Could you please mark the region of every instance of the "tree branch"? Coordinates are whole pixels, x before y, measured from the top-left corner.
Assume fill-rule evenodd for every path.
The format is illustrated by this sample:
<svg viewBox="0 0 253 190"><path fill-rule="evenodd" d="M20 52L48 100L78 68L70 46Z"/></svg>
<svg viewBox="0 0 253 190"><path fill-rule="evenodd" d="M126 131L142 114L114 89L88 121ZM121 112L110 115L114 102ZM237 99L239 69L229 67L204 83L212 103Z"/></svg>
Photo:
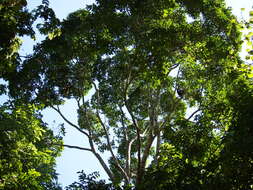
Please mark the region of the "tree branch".
<svg viewBox="0 0 253 190"><path fill-rule="evenodd" d="M198 112L202 110L198 109L192 113L187 119L188 121Z"/></svg>
<svg viewBox="0 0 253 190"><path fill-rule="evenodd" d="M156 136L153 136L151 131L150 131L147 141L147 143L144 150L143 155L141 162L141 166L142 170L141 171L143 172L145 168L146 162L149 155L149 152L152 144L155 137Z"/></svg>
<svg viewBox="0 0 253 190"><path fill-rule="evenodd" d="M96 157L103 168L113 183L115 180L115 178L113 174L110 169L104 161L102 157L96 152L93 141L92 140L90 130L89 133L89 142L92 152Z"/></svg>
<svg viewBox="0 0 253 190"><path fill-rule="evenodd" d="M127 104L126 99L125 100L125 104L126 108L130 115L134 126L136 130L137 136L137 154L138 160L137 164L138 162L137 171L137 179L141 174L141 144L140 129L136 120L135 119L134 115L133 114L130 110L130 109Z"/></svg>
<svg viewBox="0 0 253 190"><path fill-rule="evenodd" d="M136 130L137 138L137 154L138 160L137 164L138 162L137 171L137 177L139 172L140 174L141 164L141 142L140 133L140 129L136 120L135 119L135 118L128 105L127 100L127 94L128 88L130 85L132 81L131 78L131 69L129 69L130 71L129 76L126 82L126 85L124 91L124 96L123 94L124 100L124 104L130 116L134 126Z"/></svg>
<svg viewBox="0 0 253 190"><path fill-rule="evenodd" d="M123 116L124 118L125 116L125 114L121 106L119 105L118 105L121 112L121 123L123 127L124 136L125 140L127 143L127 148L125 153L126 155L125 154L126 158L126 164L125 169L126 167L126 172L128 175L130 179L131 177L131 173L130 169L131 161L131 146L132 144L130 140L129 142L129 135L128 137L127 127L125 125Z"/></svg>
<svg viewBox="0 0 253 190"><path fill-rule="evenodd" d="M119 104L118 107L119 107L121 114L121 120L120 118L122 126L124 130L124 136L127 142L129 140L128 137L129 139L127 132L127 128L125 124L123 116L124 117L126 117L124 112L121 106Z"/></svg>
<svg viewBox="0 0 253 190"><path fill-rule="evenodd" d="M157 115L158 115L156 111L157 103L155 102L159 102L157 100L157 96L153 98L154 93L149 91L150 102L149 109L149 117L150 123L149 132L147 136L147 138L144 149L143 154L141 161L140 176L138 176L139 178L139 184L141 184L142 180L145 170L146 162L149 155L150 150L153 142L158 133L159 129L158 125L157 124Z"/></svg>
<svg viewBox="0 0 253 190"><path fill-rule="evenodd" d="M54 106L51 106L51 108L55 110L55 111L59 113L59 114L65 122L69 123L68 124L76 129L83 134L89 138L89 134L84 131L79 127L68 120L62 113L59 108L59 107L58 105L56 109Z"/></svg>
<svg viewBox="0 0 253 190"><path fill-rule="evenodd" d="M127 153L126 158L127 158L126 163L126 170L130 178L131 178L132 174L131 169L131 155L132 145L137 138L136 136L135 138L134 138L131 140L127 142L127 150L126 155Z"/></svg>
<svg viewBox="0 0 253 190"><path fill-rule="evenodd" d="M115 155L112 148L110 141L110 138L107 130L105 125L100 116L99 111L96 107L96 114L100 124L101 124L102 127L105 133L107 144L108 147L113 159L114 160L116 165L119 169L123 175L125 179L126 179L128 183L130 181L129 177L126 172L122 167L118 159ZM93 82L94 87L96 92L97 92L97 98L99 104L99 92L98 88L97 88L95 83Z"/></svg>
<svg viewBox="0 0 253 190"><path fill-rule="evenodd" d="M69 148L83 150L92 152L92 150L91 149L82 147L70 145L64 144L60 145L62 144L55 144L53 145L57 145Z"/></svg>
<svg viewBox="0 0 253 190"><path fill-rule="evenodd" d="M160 150L161 140L161 131L159 131L157 135L156 151L155 157L155 161L158 165L158 158Z"/></svg>

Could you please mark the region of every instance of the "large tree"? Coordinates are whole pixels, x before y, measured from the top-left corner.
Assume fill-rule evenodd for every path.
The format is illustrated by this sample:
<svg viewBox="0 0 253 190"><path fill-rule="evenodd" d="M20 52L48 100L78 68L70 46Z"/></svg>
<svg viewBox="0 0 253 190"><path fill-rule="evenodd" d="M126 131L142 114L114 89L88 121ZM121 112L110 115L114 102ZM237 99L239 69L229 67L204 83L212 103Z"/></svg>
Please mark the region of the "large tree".
<svg viewBox="0 0 253 190"><path fill-rule="evenodd" d="M253 120L253 92L252 41L252 23L253 13L251 10L249 21L241 21L243 26L242 30L244 33L243 39L246 46L246 60L240 63L236 69L230 72L229 82L223 92L221 98L212 99L212 104L216 109L207 112L196 118L194 122L179 120L179 126L176 131L169 128L165 129L165 136L158 162L151 164L145 177L145 189L218 189L230 190L233 189L237 190L242 189L252 189L253 179L253 154L252 126ZM209 122L210 120L221 126L214 131Z"/></svg>
<svg viewBox="0 0 253 190"><path fill-rule="evenodd" d="M71 145L64 145L72 148L76 148L93 153L114 184L124 183L125 187L133 184L140 189L149 159L158 162L161 144L164 140L165 131L176 131L187 124L197 127L204 131L222 128L218 110L224 107L216 107L226 94L225 90L230 81L231 73L241 64L238 55L241 45L240 26L222 0L198 0L190 3L183 0L161 0L155 1L149 0L139 1L135 0L121 1L114 0L110 1L97 0L95 4L73 13L53 30L45 28L44 32L48 31L48 37L42 43L37 45L33 54L24 61L10 80L10 95L34 103L43 103L45 107L52 107L71 126L87 137L90 147L79 147ZM78 124L74 123L64 116L59 107L67 99L75 99L78 106ZM101 154L108 150L110 154L109 165L102 159ZM206 122L207 130L197 124L200 119ZM217 113L214 120L209 116L212 112ZM194 111L186 112L192 106Z"/></svg>
<svg viewBox="0 0 253 190"><path fill-rule="evenodd" d="M252 70L246 69L242 71L233 72L233 79L224 92L225 94L221 101L216 102L215 100L211 103L218 109L214 112L210 112L207 114L200 115L192 122L184 120L179 120L177 130L165 129L165 133L164 142L161 147L160 156L157 163L152 163L145 177L145 189L213 189L235 190L244 189L251 189L253 184L252 177L253 160L252 149L253 144L252 137L252 124L253 112L252 108L253 98L253 88L252 78L247 77ZM219 126L214 131L213 126L214 121Z"/></svg>

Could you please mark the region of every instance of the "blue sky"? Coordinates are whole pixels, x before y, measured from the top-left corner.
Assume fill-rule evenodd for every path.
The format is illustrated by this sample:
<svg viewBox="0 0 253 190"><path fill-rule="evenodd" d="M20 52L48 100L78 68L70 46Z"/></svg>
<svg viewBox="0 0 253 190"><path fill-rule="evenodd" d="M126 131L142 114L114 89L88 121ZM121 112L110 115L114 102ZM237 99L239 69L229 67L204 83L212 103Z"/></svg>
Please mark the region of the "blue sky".
<svg viewBox="0 0 253 190"><path fill-rule="evenodd" d="M63 152L61 157L57 159L57 171L60 175L59 176L59 182L64 186L65 186L73 182L78 177L76 173L78 171L83 170L87 173L91 173L95 171L99 171L103 179L107 178L106 174L101 168L97 160L91 153L87 153L82 151L71 149L65 149ZM61 19L65 18L69 13L81 8L85 8L85 4L90 4L94 2L93 0L50 0L50 7L52 7L56 13L57 17ZM76 131L71 129L69 126L65 125L67 129L67 133L65 139L65 144L78 145L83 147L88 146L86 139ZM240 17L241 13L240 8L245 8L245 17L248 13L253 4L253 0L226 0L227 4L233 8L233 13ZM43 110L44 119L49 125L53 130L58 131L58 124L63 123L63 120L53 111L49 109ZM62 108L63 113L73 122L76 123L76 119L75 104L73 101L69 101ZM21 48L21 53L24 54L31 52L33 46L35 42L27 38L23 38L24 44ZM41 3L41 0L28 0L28 4L31 9L35 7ZM41 40L41 38L38 38L37 41Z"/></svg>

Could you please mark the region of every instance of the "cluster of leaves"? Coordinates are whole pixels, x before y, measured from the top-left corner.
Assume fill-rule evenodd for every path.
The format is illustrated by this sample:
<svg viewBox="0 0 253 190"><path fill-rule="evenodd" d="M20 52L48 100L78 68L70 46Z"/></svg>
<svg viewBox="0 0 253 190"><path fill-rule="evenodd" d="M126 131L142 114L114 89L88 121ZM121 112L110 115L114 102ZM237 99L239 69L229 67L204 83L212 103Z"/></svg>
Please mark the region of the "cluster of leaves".
<svg viewBox="0 0 253 190"><path fill-rule="evenodd" d="M12 190L27 189L53 189L57 190L61 188L57 183L57 175L55 169L56 157L60 155L62 142L60 137L54 136L53 133L42 120L42 116L38 113L38 105L23 102L18 100L15 100L10 102L0 105L0 189ZM8 83L10 79L16 77L15 73L22 63L21 58L18 51L22 43L19 38L26 35L35 39L35 33L33 27L34 21L39 17L46 19L46 17L51 16L49 20L54 20L54 14L50 13L50 9L48 6L48 1L43 1L41 6L34 11L27 11L27 0L2 0L0 3L0 78L1 82L0 87L0 93L1 99L7 99L2 94L8 95Z"/></svg>
<svg viewBox="0 0 253 190"><path fill-rule="evenodd" d="M35 106L29 105L27 106L21 105L13 107L13 104L6 104L0 107L0 127L1 125L0 134L0 177L0 189L11 189L9 190L18 189L51 189L48 187L57 187L57 184L53 184L57 177L55 169L55 157L59 156L61 149L60 144L62 143L60 138L55 137L52 131L47 128L46 124L42 122L41 115L37 114Z"/></svg>
<svg viewBox="0 0 253 190"><path fill-rule="evenodd" d="M27 0L2 0L0 3L0 63L1 61L0 70L0 77L6 80L8 80L13 73L21 63L21 58L18 51L22 43L21 37L28 36L35 40L35 31L33 25L35 21L39 18L44 20L43 24L39 23L37 26L41 34L47 34L54 28L59 24L59 20L57 19L53 10L49 6L49 0L43 0L41 5L34 10L30 12L27 8Z"/></svg>
<svg viewBox="0 0 253 190"><path fill-rule="evenodd" d="M245 40L244 38L245 42L246 42L248 55L246 56L246 60L253 60L253 32L252 33L253 27L253 11L250 11L249 15L249 19L248 21L244 21L244 28L246 31Z"/></svg>
<svg viewBox="0 0 253 190"><path fill-rule="evenodd" d="M221 120L219 129L215 129L208 123L203 120L199 120L199 125L192 125L192 123L181 123L180 127L175 130L166 130L166 141L161 148L161 152L158 163L153 163L149 169L145 178L145 189L222 189L252 189L252 172L253 162L252 147L253 143L252 138L252 120L253 116L252 107L253 96L252 89L252 81L243 74L237 72L238 75L231 82L231 86L226 91L226 98L224 99L225 109L220 110L210 116L214 119L217 112L228 121Z"/></svg>
<svg viewBox="0 0 253 190"><path fill-rule="evenodd" d="M103 180L96 180L99 178L99 174L98 172L94 172L91 174L86 175L83 170L80 172L78 172L79 176L79 181L77 182L75 182L70 185L66 187L66 190L101 190L115 190L115 188L111 185L113 184L105 184L107 183Z"/></svg>
<svg viewBox="0 0 253 190"><path fill-rule="evenodd" d="M198 117L195 117L196 124L188 121L181 121L177 127L165 130L165 142L161 148L161 154L158 163L153 163L149 169L145 177L144 184L145 189L226 189L228 190L233 189L237 190L242 189L252 189L253 180L252 166L253 168L253 153L252 129L253 117L252 106L253 96L252 63L239 61L235 68L228 71L225 80L227 84L225 90L219 91L215 87L215 93L210 93L214 98L209 97L201 104L207 106ZM247 44L247 50L248 54L245 59L250 60L252 57L252 10L249 21L243 23L243 32L247 31L244 39Z"/></svg>
<svg viewBox="0 0 253 190"><path fill-rule="evenodd" d="M0 77L4 78L8 77L8 73L12 72L18 64L19 60L18 51L21 44L21 40L16 36L21 36L25 35L34 36L34 32L32 26L34 20L32 15L26 8L27 3L26 0L4 0L0 2L0 63L1 61L0 68Z"/></svg>

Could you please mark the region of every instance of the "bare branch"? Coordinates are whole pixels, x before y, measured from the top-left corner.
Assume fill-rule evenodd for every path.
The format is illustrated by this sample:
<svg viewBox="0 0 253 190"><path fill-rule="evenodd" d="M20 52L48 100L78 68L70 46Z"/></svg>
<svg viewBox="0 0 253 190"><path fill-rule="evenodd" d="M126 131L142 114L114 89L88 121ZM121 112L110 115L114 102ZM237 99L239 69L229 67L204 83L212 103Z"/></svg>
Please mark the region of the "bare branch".
<svg viewBox="0 0 253 190"><path fill-rule="evenodd" d="M57 145L69 148L83 150L92 152L92 150L91 149L82 147L70 145L64 144L60 145L62 144L55 144L53 145Z"/></svg>
<svg viewBox="0 0 253 190"><path fill-rule="evenodd" d="M100 116L99 111L100 110L96 109L96 114L100 124L101 124L102 127L105 133L107 144L108 147L113 159L114 159L115 162L117 167L119 168L121 172L125 177L125 178L128 182L130 180L129 177L126 172L122 167L118 159L115 155L112 149L111 143L110 142L110 138L106 127ZM99 91L95 83L93 82L94 87L97 93L97 98L99 102Z"/></svg>
<svg viewBox="0 0 253 190"><path fill-rule="evenodd" d="M91 133L89 130L89 142L91 149L93 153L96 157L107 174L111 180L112 181L116 180L115 179L114 175L113 174L110 169L104 161L102 157L96 152L94 144L91 137Z"/></svg>
<svg viewBox="0 0 253 190"><path fill-rule="evenodd" d="M137 129L140 131L140 129L138 123L135 118L133 113L132 112L131 110L130 112L129 106L128 106L126 101L125 100L125 105L128 112L135 127Z"/></svg>
<svg viewBox="0 0 253 190"><path fill-rule="evenodd" d="M140 133L140 129L138 125L138 123L135 119L134 115L131 111L129 106L128 105L127 100L127 96L128 88L133 80L133 77L131 81L131 70L129 69L130 71L129 76L126 82L126 85L124 91L124 96L123 94L124 100L124 104L130 116L134 126L136 130L137 138L137 154L138 160L137 173L140 173L141 167L141 142Z"/></svg>
<svg viewBox="0 0 253 190"><path fill-rule="evenodd" d="M68 123L71 125L76 128L76 127L82 131L79 131L85 133L88 138L88 139L91 149L87 149L85 148L79 147L68 145L63 145L69 148L75 148L83 150L91 151L98 160L101 165L111 180L112 181L116 180L115 179L115 178L109 167L107 165L103 159L100 155L100 154L96 152L96 151L92 137L92 134L90 130L89 129L87 134L85 131L83 131L77 126L72 123L73 124ZM77 104L79 109L81 108L80 102L81 100L83 105L85 104L84 95L82 95L80 100L77 100ZM63 113L62 115L59 109L60 108L55 108L58 113L63 117ZM68 121L65 117L65 119L63 118L66 122ZM87 119L87 114L86 117Z"/></svg>
<svg viewBox="0 0 253 190"><path fill-rule="evenodd" d="M89 134L84 131L79 127L68 120L62 113L59 108L59 107L58 105L56 109L54 106L51 106L51 108L55 110L55 111L59 113L59 114L65 122L69 123L68 124L76 129L83 134L89 138Z"/></svg>
<svg viewBox="0 0 253 190"><path fill-rule="evenodd" d="M126 155L127 153L126 158L127 158L126 161L126 170L130 178L131 178L132 174L131 167L131 153L132 145L137 138L137 135L136 137L129 141L128 140L127 149Z"/></svg>
<svg viewBox="0 0 253 190"><path fill-rule="evenodd" d="M131 148L133 141L129 141L128 130L125 124L124 120L125 114L121 106L119 105L117 106L119 107L121 114L121 123L123 127L123 131L125 140L127 144L127 146L125 154L126 158L126 164L125 169L126 167L126 172L128 175L130 179L131 177L131 173L130 169L131 161Z"/></svg>
<svg viewBox="0 0 253 190"><path fill-rule="evenodd" d="M137 153L138 161L137 172L137 176L140 176L141 174L141 144L140 129L138 125L137 121L136 121L134 116L127 104L126 99L125 97L125 104L126 108L130 115L133 123L136 130L137 136Z"/></svg>
<svg viewBox="0 0 253 190"><path fill-rule="evenodd" d="M158 158L160 150L161 140L161 133L159 130L159 133L157 135L156 150L155 160L158 165Z"/></svg>
<svg viewBox="0 0 253 190"><path fill-rule="evenodd" d="M123 127L124 132L124 136L127 142L128 141L128 137L129 139L127 132L127 128L125 124L123 116L124 117L126 117L124 112L121 106L119 105L117 106L119 107L121 114L121 123Z"/></svg>
<svg viewBox="0 0 253 190"><path fill-rule="evenodd" d="M137 176L137 182L135 183L140 184L142 183L143 175L144 175L146 162L149 155L150 149L153 142L155 136L152 135L152 131L150 131L147 141L146 146L145 144L143 155L138 167Z"/></svg>
<svg viewBox="0 0 253 190"><path fill-rule="evenodd" d="M188 121L198 112L202 110L198 109L192 113L187 119Z"/></svg>
<svg viewBox="0 0 253 190"><path fill-rule="evenodd" d="M153 133L150 131L147 141L147 143L144 150L142 159L141 163L142 162L141 166L143 170L145 168L147 157L148 159L150 149L155 137L156 136L151 134Z"/></svg>
<svg viewBox="0 0 253 190"><path fill-rule="evenodd" d="M79 109L81 109L80 99L75 99L77 103Z"/></svg>
<svg viewBox="0 0 253 190"><path fill-rule="evenodd" d="M143 172L144 173L145 168L147 159L149 155L150 149L155 138L158 134L159 130L159 127L157 121L158 114L157 113L157 103L155 103L159 101L157 101L158 95L157 97L154 93L154 91L149 91L149 95L150 99L149 104L149 113L150 127L146 127L148 128L146 129L150 128L149 129L147 136L147 140L145 145L143 154L141 162L141 176Z"/></svg>

